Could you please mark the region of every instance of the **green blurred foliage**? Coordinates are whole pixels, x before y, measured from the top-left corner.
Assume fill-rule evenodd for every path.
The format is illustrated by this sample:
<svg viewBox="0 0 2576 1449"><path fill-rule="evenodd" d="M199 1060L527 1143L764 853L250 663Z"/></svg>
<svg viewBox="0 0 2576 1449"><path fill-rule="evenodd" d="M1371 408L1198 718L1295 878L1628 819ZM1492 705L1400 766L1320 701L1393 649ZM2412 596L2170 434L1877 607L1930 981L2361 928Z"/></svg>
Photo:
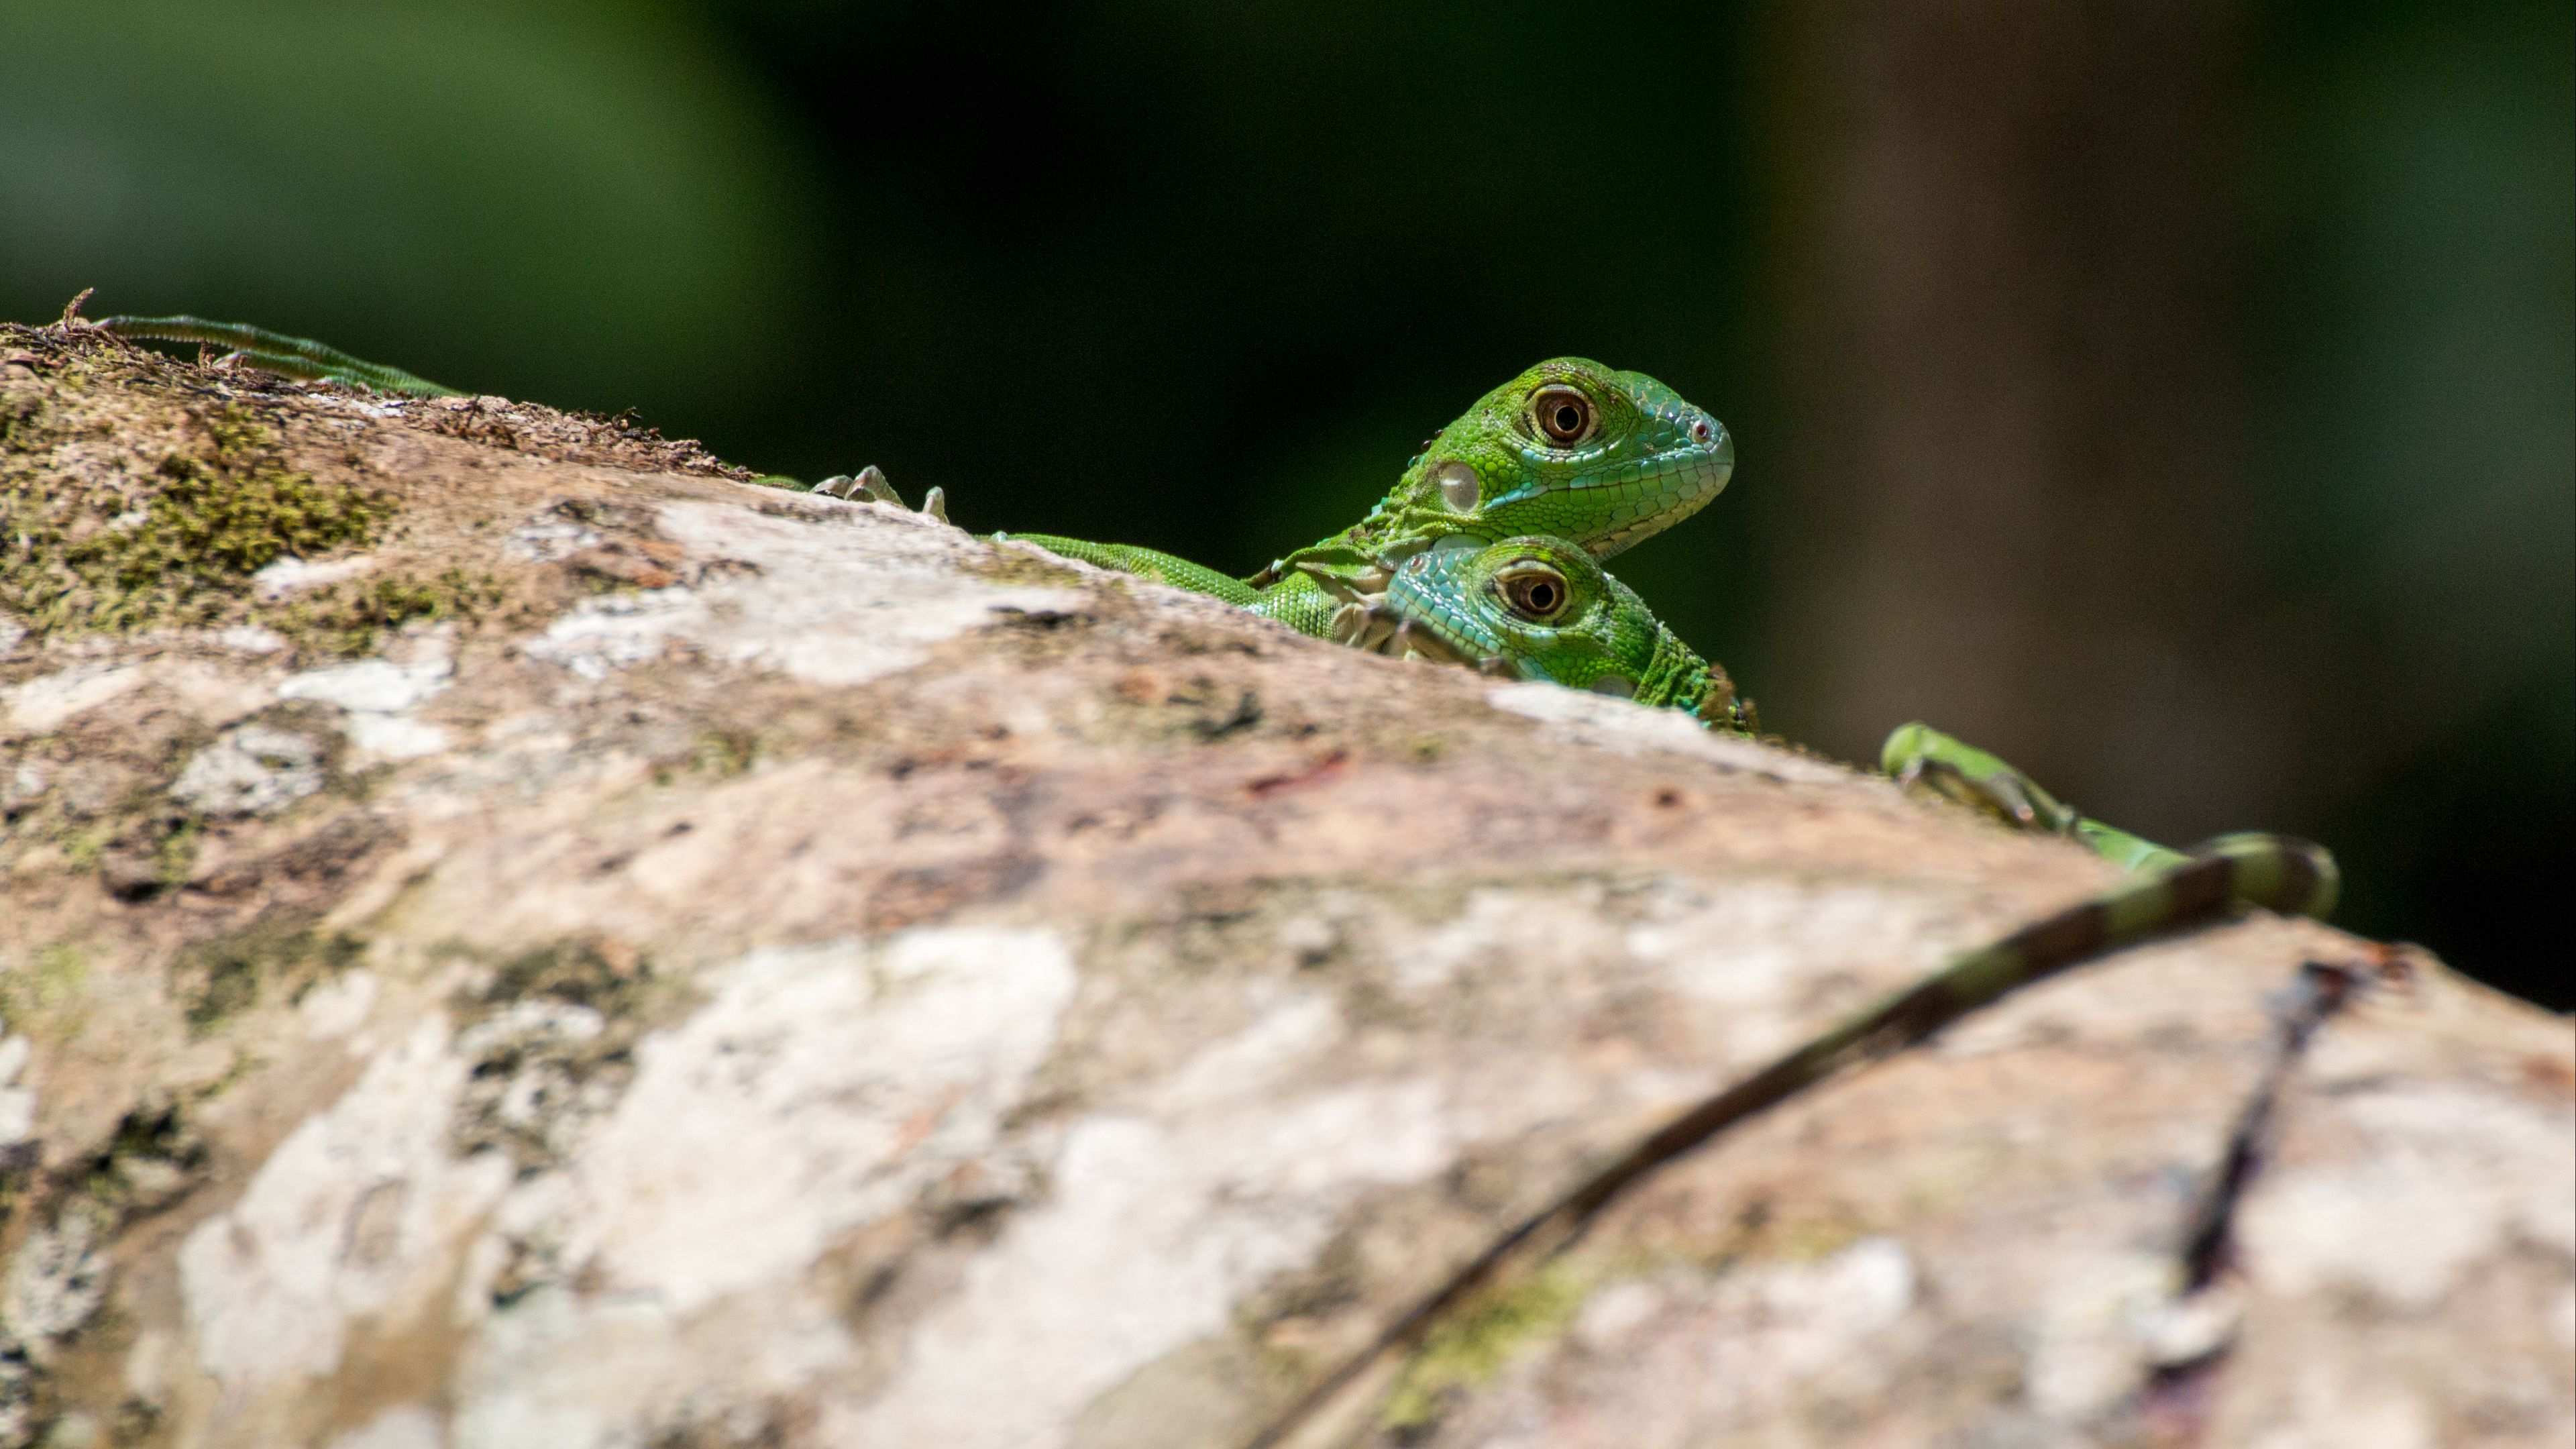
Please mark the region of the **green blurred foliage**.
<svg viewBox="0 0 2576 1449"><path fill-rule="evenodd" d="M82 286L101 288L93 313L217 312L269 318L492 391L671 404L701 393L704 372L736 377L751 390L774 386L794 364L764 344L756 319L791 311L814 277L809 201L816 183L773 96L684 12L570 4L395 5L193 0L12 0L0 13L0 284L11 316L46 316Z"/></svg>
<svg viewBox="0 0 2576 1449"><path fill-rule="evenodd" d="M1357 516L1425 436L1499 378L1567 351L1653 372L1730 422L1743 459L1735 487L1703 516L1621 560L1618 570L1800 736L1855 755L1895 720L1841 718L1813 691L1780 603L1828 517L1788 493L1853 486L1792 454L1811 388L1781 339L1799 327L1801 258L1887 239L1801 232L1847 116L1796 9L1646 3L1595 7L1110 0L997 8L779 0L407 5L276 0L12 0L0 9L0 315L42 321L87 285L93 314L186 311L315 336L454 385L645 417L750 466L815 475L876 461L908 492L945 484L961 523L1143 542L1241 570ZM2265 661L2287 705L2248 722L2292 778L2220 818L2141 786L2076 796L2098 814L2166 832L2274 825L2320 835L2352 868L2346 922L2418 939L2518 990L2566 1004L2548 889L2568 871L2576 734L2576 166L2566 5L2277 5L2228 27L2223 226L2259 300L2219 338L2256 394L2233 456L2265 527L2177 562L2281 630Z"/></svg>

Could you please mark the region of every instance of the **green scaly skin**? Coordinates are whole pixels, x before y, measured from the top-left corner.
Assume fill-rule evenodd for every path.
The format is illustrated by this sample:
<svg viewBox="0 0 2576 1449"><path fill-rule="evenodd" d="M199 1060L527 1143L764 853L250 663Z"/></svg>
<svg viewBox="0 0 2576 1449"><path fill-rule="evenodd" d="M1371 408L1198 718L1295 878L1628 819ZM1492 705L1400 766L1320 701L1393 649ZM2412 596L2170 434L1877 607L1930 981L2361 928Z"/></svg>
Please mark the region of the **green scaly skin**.
<svg viewBox="0 0 2576 1449"><path fill-rule="evenodd" d="M1993 817L2016 828L2065 835L2124 868L2135 870L2164 869L2185 859L2181 853L2077 813L2009 763L1919 722L1910 722L1892 731L1882 748L1881 768L1908 789L1933 793Z"/></svg>
<svg viewBox="0 0 2576 1449"><path fill-rule="evenodd" d="M1399 566L1385 591L1344 632L1351 642L1378 652L1449 660L1488 672L1629 697L1642 704L1678 708L1715 728L1754 731L1751 703L1739 700L1723 670L1703 660L1657 619L1639 597L1580 550L1558 539L1528 536L1479 548L1461 539L1444 540ZM2181 853L2077 813L2008 762L1916 721L1893 730L1882 750L1881 767L1907 789L1936 794L2020 829L2065 835L2127 870L2163 870L2185 860Z"/></svg>
<svg viewBox="0 0 2576 1449"><path fill-rule="evenodd" d="M1733 443L1721 425L1653 379L1573 357L1545 361L1490 393L1430 442L1366 519L1244 581L1155 550L1042 535L1016 535L1064 555L1218 598L1314 634L1389 653L1422 653L1680 709L1715 727L1752 732L1755 717L1722 670L1700 658L1597 562L1691 514L1723 488L1732 471ZM2077 814L2004 761L1918 723L1891 733L1881 762L1890 775L2023 828L2061 832L2133 870L2173 864L2178 853ZM185 316L106 318L95 325L120 338L226 347L230 359L279 375L406 397L462 396L457 390L304 338ZM1558 607L1542 619L1511 607L1507 585L1534 572L1550 574L1563 592ZM1575 438L1551 438L1542 412L1574 394L1584 414ZM868 497L900 502L872 468L858 480ZM924 511L945 518L935 489Z"/></svg>
<svg viewBox="0 0 2576 1449"><path fill-rule="evenodd" d="M2112 890L1955 956L1933 975L1836 1025L1680 1113L1545 1208L1501 1234L1481 1254L1399 1317L1366 1349L1326 1376L1244 1447L1259 1449L1327 1442L1334 1426L1349 1426L1383 1393L1405 1358L1457 1311L1523 1285L1582 1235L1599 1216L1646 1177L1727 1129L1845 1072L1913 1046L1966 1014L2088 958L2251 908L2322 918L2331 910L2339 883L2332 857L2311 844L2277 835L2241 834L2216 838Z"/></svg>
<svg viewBox="0 0 2576 1449"><path fill-rule="evenodd" d="M1397 567L1380 602L1344 625L1349 642L1375 652L1446 658L1509 677L1538 680L1682 710L1712 727L1750 733L1757 729L1752 703L1739 698L1726 671L1697 654L1651 612L1635 592L1602 569L1586 551L1558 538L1525 535L1484 546L1464 537L1445 538Z"/></svg>
<svg viewBox="0 0 2576 1449"><path fill-rule="evenodd" d="M389 366L368 362L318 342L282 335L244 324L214 322L183 315L156 318L114 317L98 320L97 328L124 339L190 343L227 348L227 359L300 381L330 381L373 392L428 398L462 396L466 394Z"/></svg>
<svg viewBox="0 0 2576 1449"><path fill-rule="evenodd" d="M1547 534L1604 559L1691 515L1719 493L1732 475L1734 443L1722 424L1651 377L1578 358L1559 358L1540 363L1485 396L1428 442L1366 519L1240 580L1155 550L1038 534L994 534L994 538L1034 543L1062 555L1212 595L1316 637L1331 638L1347 603L1376 597L1396 567L1436 541L1456 537L1487 543L1516 535Z"/></svg>

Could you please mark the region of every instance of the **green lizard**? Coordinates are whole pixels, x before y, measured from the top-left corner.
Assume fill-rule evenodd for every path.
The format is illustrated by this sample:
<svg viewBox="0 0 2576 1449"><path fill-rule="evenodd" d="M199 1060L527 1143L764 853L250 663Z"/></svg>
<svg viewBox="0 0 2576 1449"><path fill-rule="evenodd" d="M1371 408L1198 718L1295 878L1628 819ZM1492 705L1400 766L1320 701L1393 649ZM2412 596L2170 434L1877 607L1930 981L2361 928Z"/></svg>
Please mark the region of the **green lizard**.
<svg viewBox="0 0 2576 1449"><path fill-rule="evenodd" d="M1353 600L1340 621L1343 641L1372 652L1450 660L1508 677L1534 679L1682 710L1712 727L1751 733L1757 730L1752 703L1738 697L1725 670L1701 657L1655 617L1635 592L1606 572L1585 550L1553 537L1523 536L1488 544L1453 535L1403 561L1376 600Z"/></svg>
<svg viewBox="0 0 2576 1449"><path fill-rule="evenodd" d="M1367 518L1243 581L1155 550L1037 534L994 534L1234 602L1305 632L1381 652L1431 654L1686 710L1710 726L1752 732L1755 714L1721 669L1700 658L1597 562L1689 515L1724 487L1732 471L1733 443L1723 426L1651 378L1571 357L1543 362L1488 394L1429 442ZM2176 853L2078 815L2005 762L1917 723L1891 734L1881 761L1890 774L2023 827L2068 833L2127 866L2171 863ZM103 319L97 326L119 337L227 346L233 358L279 375L417 397L457 396L456 390L315 342L240 324L176 317ZM880 471L820 484L826 492L900 502ZM922 511L945 519L944 496L931 489Z"/></svg>
<svg viewBox="0 0 2576 1449"><path fill-rule="evenodd" d="M1538 679L1682 710L1711 727L1749 732L1755 729L1752 704L1737 697L1725 672L1693 652L1629 589L1580 549L1552 537L1520 537L1482 546L1463 538L1444 539L1404 561L1379 598L1355 605L1344 621L1347 641L1375 652L1449 660L1510 677ZM1941 795L2018 828L2066 835L2127 869L2163 868L2182 861L2182 854L2077 813L2008 763L1917 721L1893 730L1882 750L1881 767L1905 787Z"/></svg>
<svg viewBox="0 0 2576 1449"><path fill-rule="evenodd" d="M1542 532L1606 558L1692 514L1724 489L1733 468L1733 441L1722 424L1651 377L1578 358L1556 358L1538 364L1488 394L1427 442L1376 507L1361 521L1242 580L1153 549L1031 533L995 533L993 540L1033 543L1058 554L1216 597L1320 638L1351 627L1347 605L1377 596L1395 565L1437 540L1454 536L1484 541ZM442 385L311 342L253 327L181 317L105 319L96 325L117 337L225 346L233 359L294 379L335 381L374 391L416 396L456 396ZM881 471L871 468L816 484L816 492L900 503ZM921 511L945 520L945 498L934 488Z"/></svg>
<svg viewBox="0 0 2576 1449"><path fill-rule="evenodd" d="M1248 579L1237 579L1154 550L1037 534L996 534L1078 559L1215 596L1316 637L1333 637L1346 605L1382 592L1393 569L1416 552L1448 537L1485 541L1541 531L1606 558L1692 514L1723 490L1733 471L1733 441L1721 423L1650 377L1578 358L1556 358L1538 364L1492 391L1426 443L1384 498L1356 525L1278 560Z"/></svg>

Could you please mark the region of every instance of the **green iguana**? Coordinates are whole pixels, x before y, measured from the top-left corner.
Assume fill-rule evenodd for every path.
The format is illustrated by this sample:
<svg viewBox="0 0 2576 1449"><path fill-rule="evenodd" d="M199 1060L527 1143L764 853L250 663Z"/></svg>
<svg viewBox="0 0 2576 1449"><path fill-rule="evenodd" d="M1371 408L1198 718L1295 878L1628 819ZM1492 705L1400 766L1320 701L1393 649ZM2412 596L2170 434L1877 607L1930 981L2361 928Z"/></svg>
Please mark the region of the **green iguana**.
<svg viewBox="0 0 2576 1449"><path fill-rule="evenodd" d="M1723 489L1732 474L1733 441L1719 422L1651 377L1572 357L1546 360L1489 393L1429 441L1364 520L1241 580L1156 550L1039 534L992 534L1226 600L1318 637L1335 638L1373 652L1423 654L1681 709L1713 727L1751 733L1757 728L1752 702L1738 698L1725 671L1698 656L1597 562L1693 513ZM2024 828L2067 833L2126 866L2170 864L2176 853L2078 815L2002 760L1917 723L1892 733L1881 757L1889 774ZM95 325L120 337L228 347L232 358L276 374L410 396L457 396L455 389L309 341L242 324L175 316L107 318ZM822 482L819 491L901 503L880 470ZM931 489L922 511L945 519L945 497Z"/></svg>
<svg viewBox="0 0 2576 1449"><path fill-rule="evenodd" d="M1348 622L1349 641L1375 652L1455 661L1503 677L1541 680L1681 710L1714 728L1753 732L1752 703L1737 697L1723 669L1703 659L1585 551L1550 537L1519 537L1481 546L1461 538L1445 539L1405 560L1378 598L1358 607ZM1881 768L1907 788L1937 794L2018 828L2065 835L2126 869L2156 869L2178 864L2183 854L2079 814L2008 763L1917 721L1893 730L1882 749Z"/></svg>
<svg viewBox="0 0 2576 1449"><path fill-rule="evenodd" d="M1427 442L1376 507L1361 521L1240 581L1155 550L1035 534L994 535L1038 544L1056 553L1213 595L1316 637L1333 637L1345 604L1380 593L1393 569L1418 551L1450 537L1486 541L1541 531L1606 558L1694 513L1723 490L1733 471L1733 442L1723 425L1651 377L1568 356L1541 362L1487 394Z"/></svg>
<svg viewBox="0 0 2576 1449"><path fill-rule="evenodd" d="M1427 443L1372 512L1358 523L1241 580L1152 549L1039 534L992 534L1223 599L1301 630L1377 652L1422 654L1682 709L1713 727L1753 733L1756 716L1723 670L1698 656L1597 562L1689 516L1723 489L1732 474L1733 442L1721 423L1650 377L1573 357L1546 360L1489 393ZM2024 828L2066 832L2126 866L2170 864L2176 853L2077 815L2005 762L1917 723L1892 733L1881 758L1888 773ZM95 325L119 337L225 346L234 359L280 375L418 397L457 396L456 390L322 344L245 325L174 316L107 318ZM901 503L877 468L818 484L820 491ZM931 489L922 511L945 519L945 497Z"/></svg>
<svg viewBox="0 0 2576 1449"><path fill-rule="evenodd" d="M1538 680L1682 710L1712 727L1752 734L1758 730L1751 701L1739 698L1726 671L1698 655L1648 609L1641 598L1605 570L1584 550L1555 537L1523 536L1488 544L1453 535L1409 557L1394 571L1382 595L1344 608L1337 637L1369 652L1453 661L1502 677Z"/></svg>

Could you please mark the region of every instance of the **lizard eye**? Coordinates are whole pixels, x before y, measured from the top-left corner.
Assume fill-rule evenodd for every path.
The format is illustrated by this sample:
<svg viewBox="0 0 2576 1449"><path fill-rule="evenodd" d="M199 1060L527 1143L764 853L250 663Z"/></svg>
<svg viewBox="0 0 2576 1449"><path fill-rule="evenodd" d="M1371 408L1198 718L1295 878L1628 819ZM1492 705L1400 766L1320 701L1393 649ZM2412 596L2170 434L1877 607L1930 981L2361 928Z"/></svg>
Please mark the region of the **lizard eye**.
<svg viewBox="0 0 2576 1449"><path fill-rule="evenodd" d="M1589 398L1574 388L1551 385L1533 394L1530 404L1531 417L1543 436L1558 447L1573 447L1587 440L1597 427L1597 414Z"/></svg>
<svg viewBox="0 0 2576 1449"><path fill-rule="evenodd" d="M1535 563L1522 565L1500 575L1495 584L1506 604L1518 615L1535 622L1548 622L1563 612L1570 596L1565 577L1553 567Z"/></svg>

